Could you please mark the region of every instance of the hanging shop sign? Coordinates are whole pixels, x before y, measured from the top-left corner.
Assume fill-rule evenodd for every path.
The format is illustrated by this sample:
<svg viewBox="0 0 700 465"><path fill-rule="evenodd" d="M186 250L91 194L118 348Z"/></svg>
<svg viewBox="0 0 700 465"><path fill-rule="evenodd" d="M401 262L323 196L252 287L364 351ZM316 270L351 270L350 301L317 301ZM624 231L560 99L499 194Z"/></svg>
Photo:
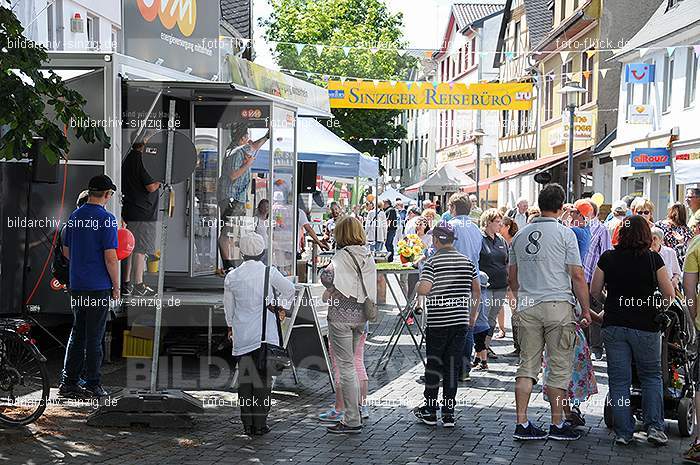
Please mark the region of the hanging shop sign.
<svg viewBox="0 0 700 465"><path fill-rule="evenodd" d="M528 83L484 83L467 85L460 83L443 83L437 84L426 82L406 83L408 82L366 81L356 82L328 81L328 92L332 108L395 109L472 109L495 110L530 110L532 106L532 95L533 85Z"/></svg>
<svg viewBox="0 0 700 465"><path fill-rule="evenodd" d="M673 169L675 177L675 182L680 185L685 184L691 184L700 183L700 152L682 152L676 154L674 158L674 164Z"/></svg>
<svg viewBox="0 0 700 465"><path fill-rule="evenodd" d="M632 124L652 124L652 106L647 104L632 104L628 106L627 123Z"/></svg>
<svg viewBox="0 0 700 465"><path fill-rule="evenodd" d="M669 150L666 148L641 148L633 150L630 156L630 166L637 170L662 169L670 166L671 159Z"/></svg>
<svg viewBox="0 0 700 465"><path fill-rule="evenodd" d="M219 76L219 28L220 8L208 8L208 1L202 0L123 0L122 5L124 48L124 54L146 61L208 79Z"/></svg>
<svg viewBox="0 0 700 465"><path fill-rule="evenodd" d="M639 63L631 63L626 65L625 72L625 82L635 84L647 84L655 81L655 64Z"/></svg>
<svg viewBox="0 0 700 465"><path fill-rule="evenodd" d="M264 67L244 59L233 56L227 57L230 70L231 82L249 89L294 102L304 107L330 113L330 106L327 92L322 88L297 78Z"/></svg>
<svg viewBox="0 0 700 465"><path fill-rule="evenodd" d="M574 117L574 140L590 140L593 136L593 112L575 112ZM568 111L562 113L562 134L561 136L563 141L568 141L569 135L569 127L570 115Z"/></svg>

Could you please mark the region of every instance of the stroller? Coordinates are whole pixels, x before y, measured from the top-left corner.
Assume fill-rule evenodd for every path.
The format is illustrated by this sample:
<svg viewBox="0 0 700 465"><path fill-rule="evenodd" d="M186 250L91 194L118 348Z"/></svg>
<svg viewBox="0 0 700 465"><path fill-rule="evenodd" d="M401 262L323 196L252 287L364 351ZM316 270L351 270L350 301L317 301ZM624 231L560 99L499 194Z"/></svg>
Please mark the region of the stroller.
<svg viewBox="0 0 700 465"><path fill-rule="evenodd" d="M694 349L696 334L694 325L685 306L683 297L678 294L673 303L657 317L662 327L662 343L661 364L664 395L664 419L678 420L678 429L681 437L688 437L692 435L695 427L694 388L691 372L696 356ZM632 414L636 420L642 420L642 392L640 383L633 365L632 385L630 399ZM607 395L604 410L604 422L609 429L613 427L613 411Z"/></svg>

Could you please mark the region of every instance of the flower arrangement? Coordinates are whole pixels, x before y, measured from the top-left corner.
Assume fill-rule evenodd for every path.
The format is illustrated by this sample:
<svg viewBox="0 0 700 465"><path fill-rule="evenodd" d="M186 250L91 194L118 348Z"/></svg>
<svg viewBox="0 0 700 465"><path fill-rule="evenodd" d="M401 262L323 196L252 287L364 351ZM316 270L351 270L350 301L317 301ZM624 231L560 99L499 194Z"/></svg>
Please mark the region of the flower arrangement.
<svg viewBox="0 0 700 465"><path fill-rule="evenodd" d="M417 234L410 234L402 240L398 241L398 253L402 263L413 263L422 254L425 247L424 243Z"/></svg>

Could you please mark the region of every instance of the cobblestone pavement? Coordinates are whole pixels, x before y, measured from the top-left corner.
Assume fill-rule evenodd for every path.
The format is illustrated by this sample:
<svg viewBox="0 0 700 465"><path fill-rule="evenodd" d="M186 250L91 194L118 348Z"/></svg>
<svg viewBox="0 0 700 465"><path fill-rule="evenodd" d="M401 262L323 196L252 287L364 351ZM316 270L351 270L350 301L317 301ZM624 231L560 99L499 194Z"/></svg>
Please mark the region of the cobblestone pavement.
<svg viewBox="0 0 700 465"><path fill-rule="evenodd" d="M679 438L675 421L668 421L670 444L664 448L654 448L642 441L626 448L613 446L611 432L603 425L602 406L607 387L604 363L595 362L600 393L583 410L587 422L582 440L568 443L554 442L515 443L511 438L514 420L513 380L515 360L502 357L490 363L490 372L473 374L472 381L461 385L458 394L457 427L451 430L417 424L408 409L422 401L422 386L416 382L422 367L408 336L404 335L386 371L370 377L370 399L372 416L361 435L345 437L329 435L317 419L317 413L332 404L334 397L326 376L309 370L299 370L300 383L295 385L290 373L286 374L276 383L271 420L272 432L263 438L252 439L243 435L237 408L224 405L206 407L206 413L197 417L195 427L184 430L161 430L135 427L127 429L87 427L84 419L91 410L89 406L51 405L36 424L17 430L0 430L0 463L17 464L82 463L127 464L243 464L247 463L324 464L496 464L630 464L641 465L681 463L680 455L689 440ZM395 318L395 312L385 311L380 324L373 326L366 352L368 371L373 370ZM531 404L530 419L540 424L548 425L548 410L537 387ZM196 396L221 400L225 404L235 400L235 393L223 391L196 391ZM511 351L510 339L496 341L495 351L502 354ZM123 375L124 365L109 367L108 381Z"/></svg>

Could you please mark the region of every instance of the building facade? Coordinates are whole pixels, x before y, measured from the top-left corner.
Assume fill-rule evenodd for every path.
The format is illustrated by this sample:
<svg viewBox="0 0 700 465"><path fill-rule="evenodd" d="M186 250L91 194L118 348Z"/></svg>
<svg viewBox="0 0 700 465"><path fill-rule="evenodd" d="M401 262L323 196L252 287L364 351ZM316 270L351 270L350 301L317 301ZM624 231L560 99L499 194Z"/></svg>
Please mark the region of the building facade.
<svg viewBox="0 0 700 465"><path fill-rule="evenodd" d="M697 103L698 54L692 44L700 43L700 3L668 0L661 3L648 22L611 61L622 64L622 72L619 79L619 111L617 123L617 136L611 147L611 154L613 170L612 197L618 199L625 195L642 196L649 198L656 206L655 217L663 218L669 205L675 200L682 199L684 186L676 184L671 167L656 169L635 169L631 163L631 154L635 149L662 148L670 149L671 161L676 154L700 152L700 130L696 123L700 115ZM653 67L653 77L636 84L636 78L625 72L628 66L641 65L648 73Z"/></svg>

